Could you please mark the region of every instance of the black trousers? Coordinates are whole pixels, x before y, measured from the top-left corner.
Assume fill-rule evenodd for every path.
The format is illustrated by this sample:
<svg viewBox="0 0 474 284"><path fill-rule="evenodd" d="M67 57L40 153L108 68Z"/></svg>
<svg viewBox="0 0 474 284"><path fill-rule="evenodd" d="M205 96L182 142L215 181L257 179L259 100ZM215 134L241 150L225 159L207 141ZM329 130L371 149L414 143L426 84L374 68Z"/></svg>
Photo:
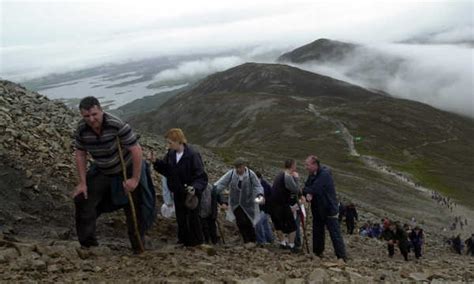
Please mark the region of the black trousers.
<svg viewBox="0 0 474 284"><path fill-rule="evenodd" d="M346 253L345 246L338 221L336 216L332 217L326 216L320 216L316 210L312 210L313 216L313 253L319 256L323 254L325 247L325 228L327 228L332 242L335 253L337 258L346 258Z"/></svg>
<svg viewBox="0 0 474 284"><path fill-rule="evenodd" d="M355 227L355 223L354 219L350 219L350 218L348 219L346 218L347 233L351 235L352 235Z"/></svg>
<svg viewBox="0 0 474 284"><path fill-rule="evenodd" d="M399 244L398 246L400 250L401 253L406 261L408 260L408 245L406 244ZM388 244L388 252L390 257L393 257L394 253L394 245L392 244L393 245Z"/></svg>
<svg viewBox="0 0 474 284"><path fill-rule="evenodd" d="M256 242L256 236L255 229L252 222L242 208L239 205L233 212L236 218L236 222L240 233L243 237L244 243L252 242Z"/></svg>
<svg viewBox="0 0 474 284"><path fill-rule="evenodd" d="M420 244L413 244L414 249L415 257L418 258L422 256L421 252L422 250L422 245Z"/></svg>
<svg viewBox="0 0 474 284"><path fill-rule="evenodd" d="M76 230L80 244L85 247L98 246L96 235L96 219L104 212L104 208L109 209L106 211L111 211L111 209L118 209L123 208L125 214L128 234L133 251L140 251L139 242L136 236L134 224L130 204L120 207L112 205L111 193L112 189L111 186L113 177L104 175L99 172L93 175L88 173L86 178L88 190L88 197L86 200L82 194L74 198L75 206L75 210ZM143 223L140 205L142 202L142 187L139 185L132 193L139 231L142 242L144 237Z"/></svg>
<svg viewBox="0 0 474 284"><path fill-rule="evenodd" d="M183 244L186 246L195 246L199 245L203 243L203 234L202 230L201 219L199 215L199 206L193 210L189 209L185 206L185 194L176 193L174 194L175 208L176 218L178 226L178 242Z"/></svg>
<svg viewBox="0 0 474 284"><path fill-rule="evenodd" d="M471 254L469 255L474 256L474 247L470 246L472 247L468 247L467 251L467 255Z"/></svg>
<svg viewBox="0 0 474 284"><path fill-rule="evenodd" d="M202 229L204 237L204 241L205 243L209 243L216 244L218 240L217 233L216 219L215 219L211 217L206 217L208 218L201 218Z"/></svg>

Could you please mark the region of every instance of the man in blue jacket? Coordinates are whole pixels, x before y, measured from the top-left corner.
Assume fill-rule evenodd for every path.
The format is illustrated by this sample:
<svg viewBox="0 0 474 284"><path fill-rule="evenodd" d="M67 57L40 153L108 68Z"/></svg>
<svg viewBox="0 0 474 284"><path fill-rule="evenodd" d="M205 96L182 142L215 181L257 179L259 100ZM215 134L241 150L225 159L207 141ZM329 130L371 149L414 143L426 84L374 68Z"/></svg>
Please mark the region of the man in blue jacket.
<svg viewBox="0 0 474 284"><path fill-rule="evenodd" d="M307 201L311 203L311 209L313 217L313 251L317 256L322 257L325 243L325 226L327 227L332 241L335 253L338 259L342 259L346 262L346 254L345 247L338 221L338 203L331 173L329 169L325 167L321 167L319 159L315 155L310 155L305 161L305 166L309 175L305 183L303 193L306 197Z"/></svg>

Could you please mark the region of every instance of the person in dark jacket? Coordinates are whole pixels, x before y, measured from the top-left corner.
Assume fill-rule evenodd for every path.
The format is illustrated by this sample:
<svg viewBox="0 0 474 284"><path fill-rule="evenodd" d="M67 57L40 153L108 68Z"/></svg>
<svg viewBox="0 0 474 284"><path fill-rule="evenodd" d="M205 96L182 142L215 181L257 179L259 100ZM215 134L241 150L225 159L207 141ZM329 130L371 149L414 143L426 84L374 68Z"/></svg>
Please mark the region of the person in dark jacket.
<svg viewBox="0 0 474 284"><path fill-rule="evenodd" d="M415 253L415 256L418 260L422 255L422 248L424 241L424 235L423 231L420 227L416 226L409 234L408 236Z"/></svg>
<svg viewBox="0 0 474 284"><path fill-rule="evenodd" d="M329 169L325 167L321 167L319 159L315 155L310 155L305 162L305 166L309 174L304 186L303 193L307 200L311 202L311 209L313 217L313 251L317 256L322 257L325 241L325 227L327 227L332 241L335 253L338 259L342 259L346 262L346 253L345 246L340 229L338 221L338 204L332 176Z"/></svg>
<svg viewBox="0 0 474 284"><path fill-rule="evenodd" d="M347 229L347 233L351 235L352 235L355 227L355 221L358 220L358 214L354 204L352 203L350 203L345 209L346 223Z"/></svg>
<svg viewBox="0 0 474 284"><path fill-rule="evenodd" d="M469 255L474 256L474 234L472 234L470 238L468 238L465 242L467 249L467 250L466 254Z"/></svg>
<svg viewBox="0 0 474 284"><path fill-rule="evenodd" d="M459 233L457 236L452 238L452 246L455 252L459 254L462 254L463 246L462 241Z"/></svg>
<svg viewBox="0 0 474 284"><path fill-rule="evenodd" d="M165 137L167 141L169 149L163 159L158 159L153 163L154 169L167 178L167 183L170 190L173 194L175 206L176 217L178 225L178 243L182 243L186 246L195 246L203 243L203 237L198 205L203 191L207 187L208 181L208 177L204 169L204 165L200 155L194 148L187 144L187 141L181 129L177 128L173 128L166 132Z"/></svg>
<svg viewBox="0 0 474 284"><path fill-rule="evenodd" d="M387 229L383 230L382 237L387 241L389 257L392 258L394 254L394 247L396 243L399 248L401 253L406 261L408 261L408 239L406 231L399 225L393 222L390 222Z"/></svg>
<svg viewBox="0 0 474 284"><path fill-rule="evenodd" d="M271 209L271 204L270 204L272 189L270 184L265 180L260 172L255 172L264 190L264 195L265 203L260 205L259 205L261 213L261 217L255 227L256 235L256 243L260 245L271 243L273 243L274 236L273 238L272 228L269 221L269 217Z"/></svg>
<svg viewBox="0 0 474 284"><path fill-rule="evenodd" d="M294 159L289 159L284 162L284 170L282 171L275 177L272 188L272 196L271 200L272 206L272 220L280 242L280 248L286 249L287 248L296 253L298 250L295 246L295 242L297 226L293 210L296 212L298 205L297 200L300 190L298 184L299 175L296 171L296 163Z"/></svg>

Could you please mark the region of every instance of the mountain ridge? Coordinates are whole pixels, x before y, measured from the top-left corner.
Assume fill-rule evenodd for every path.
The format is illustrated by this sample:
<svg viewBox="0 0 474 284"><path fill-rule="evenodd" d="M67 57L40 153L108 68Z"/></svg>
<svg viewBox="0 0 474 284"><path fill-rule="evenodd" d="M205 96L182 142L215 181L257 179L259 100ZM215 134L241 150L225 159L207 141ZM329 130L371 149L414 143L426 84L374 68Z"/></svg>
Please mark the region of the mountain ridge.
<svg viewBox="0 0 474 284"><path fill-rule="evenodd" d="M184 92L166 102L159 109L131 119L131 123L149 132L162 133L168 128L175 126L182 127L194 141L225 152L243 148L249 143L269 155L268 149L273 147L289 155L288 149L283 146L285 139L297 138L299 147L311 149L311 141L325 140L330 144L324 157L342 165L347 155L340 152L348 153L347 144L333 135L342 125L351 131L355 137L362 137L362 142L356 142L356 147L361 154L380 158L399 171L405 171L423 184L459 198L474 198L469 186L474 182L467 170L456 161L474 162L469 157L472 151L467 142L474 134L474 120L436 109L422 103L396 98L313 73L282 65L248 63L210 76L188 92ZM430 155L430 151L440 151L449 155L442 159L445 164L456 169L452 179L441 175L442 161ZM321 115L331 117L339 123L329 123L320 117L314 117L308 109L311 103ZM322 138L312 137L308 132L325 133ZM298 150L299 159L303 156L302 150ZM456 191L450 188L455 185ZM260 143L267 145L259 147Z"/></svg>

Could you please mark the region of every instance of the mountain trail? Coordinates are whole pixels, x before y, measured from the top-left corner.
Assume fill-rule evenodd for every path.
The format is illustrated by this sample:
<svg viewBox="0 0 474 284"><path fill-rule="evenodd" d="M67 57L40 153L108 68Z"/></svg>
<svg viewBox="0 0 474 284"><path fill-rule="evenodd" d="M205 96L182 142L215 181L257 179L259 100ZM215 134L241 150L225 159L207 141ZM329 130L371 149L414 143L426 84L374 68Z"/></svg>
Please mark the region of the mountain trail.
<svg viewBox="0 0 474 284"><path fill-rule="evenodd" d="M432 194L436 191L420 185L412 179L407 174L393 169L387 165L379 158L367 155L360 155L355 148L354 142L354 138L342 122L324 115L317 111L316 107L310 103L307 109L317 117L332 123L337 127L341 134L349 149L349 154L352 156L359 157L364 163L364 164L380 173L387 175L401 182L407 186L423 193L427 195L427 196ZM466 207L456 203L453 203L451 210L451 215L454 221L455 216L460 216L462 220L467 219L468 223L467 225L463 225L463 227L457 226L455 230L451 230L450 233L453 234L469 232L474 231L474 211ZM439 144L458 139L455 137L440 141L426 142L417 148L425 146L429 144ZM442 197L445 198L442 194L436 193ZM451 127L447 132L451 133ZM434 199L433 202L437 202Z"/></svg>

